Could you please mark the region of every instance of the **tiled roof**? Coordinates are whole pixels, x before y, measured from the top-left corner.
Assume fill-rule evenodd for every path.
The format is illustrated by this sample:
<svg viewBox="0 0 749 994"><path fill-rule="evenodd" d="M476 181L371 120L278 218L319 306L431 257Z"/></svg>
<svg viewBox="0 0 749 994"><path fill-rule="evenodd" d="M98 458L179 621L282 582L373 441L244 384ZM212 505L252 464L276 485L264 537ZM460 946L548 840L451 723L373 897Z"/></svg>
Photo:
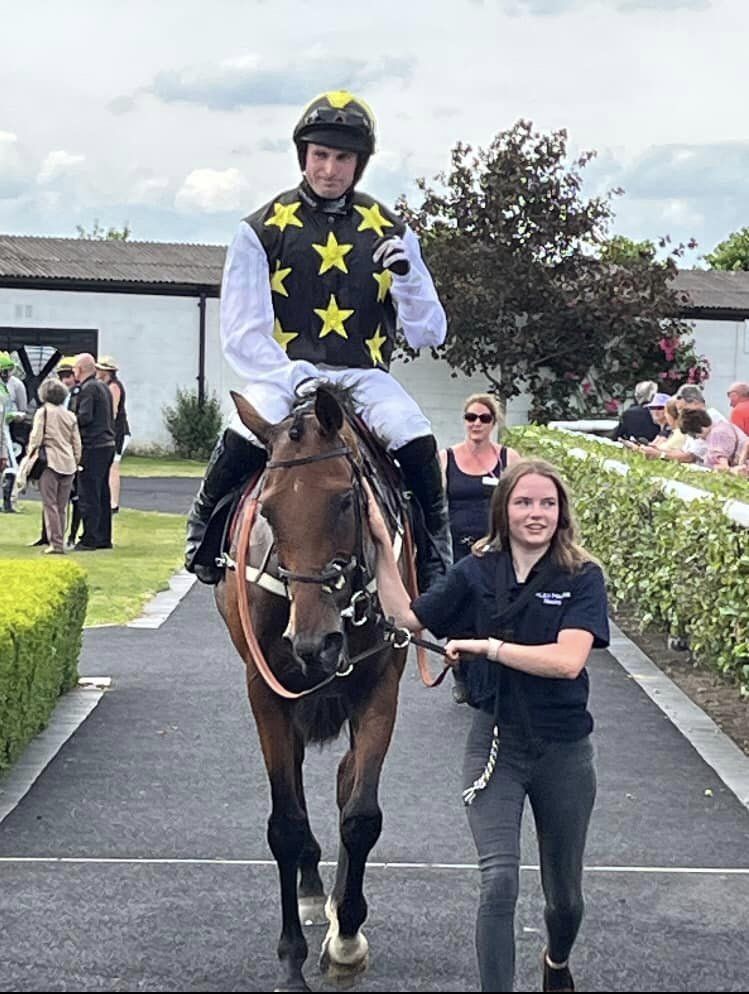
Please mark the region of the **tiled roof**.
<svg viewBox="0 0 749 994"><path fill-rule="evenodd" d="M66 280L91 282L212 286L217 288L220 284L226 246L171 243L0 235L0 277L34 280Z"/></svg>
<svg viewBox="0 0 749 994"><path fill-rule="evenodd" d="M674 281L675 288L687 293L693 308L744 312L749 317L749 272L741 271L735 272L696 270L680 270Z"/></svg>
<svg viewBox="0 0 749 994"><path fill-rule="evenodd" d="M164 286L167 293L169 286L211 288L216 294L220 286L226 246L216 245L0 235L0 279L34 282L55 281L90 283ZM675 288L688 294L691 309L733 311L749 315L749 272L730 272L698 270L681 270L675 278Z"/></svg>

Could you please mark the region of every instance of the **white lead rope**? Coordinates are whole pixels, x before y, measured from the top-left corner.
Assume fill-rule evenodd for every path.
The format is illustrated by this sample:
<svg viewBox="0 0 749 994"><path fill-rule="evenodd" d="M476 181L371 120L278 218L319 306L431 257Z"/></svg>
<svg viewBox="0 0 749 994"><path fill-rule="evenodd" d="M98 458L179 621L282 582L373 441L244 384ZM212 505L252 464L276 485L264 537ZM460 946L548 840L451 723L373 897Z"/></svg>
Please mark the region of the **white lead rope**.
<svg viewBox="0 0 749 994"><path fill-rule="evenodd" d="M479 791L484 790L488 784L493 774L497 761L500 744L500 736L499 725L493 726L493 736L488 758L484 769L480 776L475 780L471 786L462 791L462 795L463 801L465 806L470 806L474 801Z"/></svg>

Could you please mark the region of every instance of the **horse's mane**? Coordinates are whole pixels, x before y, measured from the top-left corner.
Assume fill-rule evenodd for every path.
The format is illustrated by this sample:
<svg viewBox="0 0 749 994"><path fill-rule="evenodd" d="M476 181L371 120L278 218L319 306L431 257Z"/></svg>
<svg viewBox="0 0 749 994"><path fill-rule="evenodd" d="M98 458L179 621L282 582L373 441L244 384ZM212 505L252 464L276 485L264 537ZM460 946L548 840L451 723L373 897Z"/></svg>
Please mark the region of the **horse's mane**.
<svg viewBox="0 0 749 994"><path fill-rule="evenodd" d="M344 424L341 433L345 440L356 451L363 435L385 452L387 447L385 441L366 425L358 414L353 397L353 388L341 385L324 379L315 380L315 389L297 396L289 416L292 420L289 432L292 438L300 438L303 432L303 418L314 411L315 399L319 390L323 389L337 400L344 414Z"/></svg>

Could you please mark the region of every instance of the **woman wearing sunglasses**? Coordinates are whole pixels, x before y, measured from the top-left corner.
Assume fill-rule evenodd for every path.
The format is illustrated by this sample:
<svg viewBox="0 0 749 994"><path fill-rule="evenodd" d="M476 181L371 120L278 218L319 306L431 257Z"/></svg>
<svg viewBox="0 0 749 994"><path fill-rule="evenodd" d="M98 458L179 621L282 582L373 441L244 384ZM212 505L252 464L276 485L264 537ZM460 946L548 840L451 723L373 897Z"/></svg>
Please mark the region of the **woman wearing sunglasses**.
<svg viewBox="0 0 749 994"><path fill-rule="evenodd" d="M504 421L496 400L489 394L472 394L462 404L466 439L457 445L441 451L440 456L448 502L454 562L469 554L474 543L487 532L491 497L504 469L520 460L519 453L491 439L496 430L498 437L504 427ZM453 695L457 703L465 703L467 695L461 667L453 667L454 682Z"/></svg>

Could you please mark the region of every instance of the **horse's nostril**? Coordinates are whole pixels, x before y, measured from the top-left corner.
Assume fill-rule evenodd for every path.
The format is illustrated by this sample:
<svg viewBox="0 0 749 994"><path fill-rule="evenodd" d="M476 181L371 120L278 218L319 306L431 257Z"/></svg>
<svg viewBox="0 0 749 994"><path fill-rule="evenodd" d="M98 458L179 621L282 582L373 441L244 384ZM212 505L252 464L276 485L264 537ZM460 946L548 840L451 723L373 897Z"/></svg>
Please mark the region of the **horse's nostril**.
<svg viewBox="0 0 749 994"><path fill-rule="evenodd" d="M343 646L343 637L341 633L335 632L326 635L323 640L323 645L320 654L320 658L324 668L330 670L334 669L337 666Z"/></svg>
<svg viewBox="0 0 749 994"><path fill-rule="evenodd" d="M329 673L336 669L343 645L343 637L341 633L333 632L317 638L301 638L297 637L292 640L294 653L305 668L316 669Z"/></svg>

